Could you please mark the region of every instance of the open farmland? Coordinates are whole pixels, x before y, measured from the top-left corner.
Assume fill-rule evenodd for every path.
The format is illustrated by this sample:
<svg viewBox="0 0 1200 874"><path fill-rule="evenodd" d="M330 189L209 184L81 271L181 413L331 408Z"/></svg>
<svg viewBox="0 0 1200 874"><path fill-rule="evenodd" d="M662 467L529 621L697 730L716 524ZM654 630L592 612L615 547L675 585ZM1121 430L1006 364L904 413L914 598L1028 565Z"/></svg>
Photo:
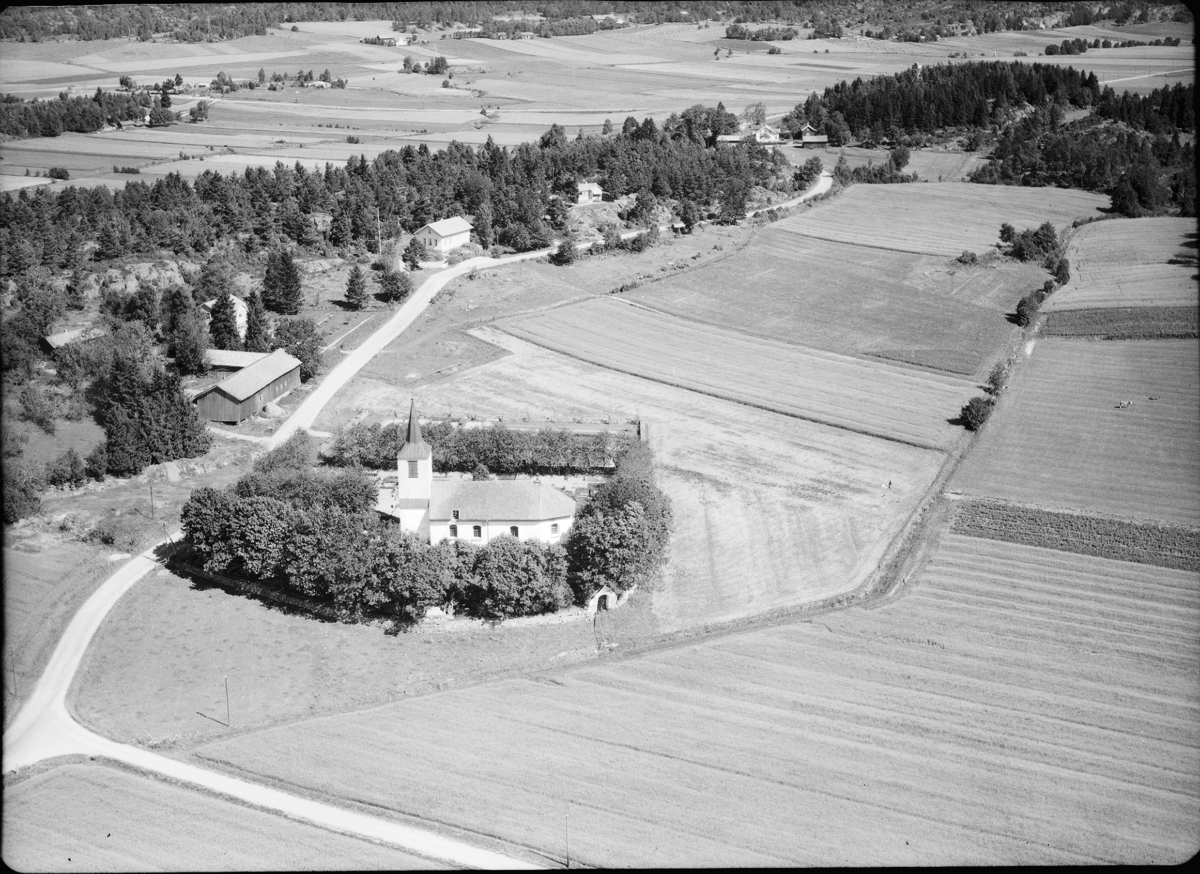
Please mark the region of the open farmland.
<svg viewBox="0 0 1200 874"><path fill-rule="evenodd" d="M775 223L775 227L801 236L901 251L954 257L966 250L981 253L997 243L1001 224L1007 222L1019 230L1049 221L1061 229L1076 219L1101 215L1099 210L1110 205L1108 197L1076 190L983 185L962 183L899 184L895 185L854 185L833 200Z"/></svg>
<svg viewBox="0 0 1200 874"><path fill-rule="evenodd" d="M1155 341L1094 342L1042 338L1019 369L973 449L951 482L951 488L971 495L1000 498L1047 507L1092 511L1124 518L1151 519L1191 526L1200 524L1200 457L1194 447L1200 424L1200 351L1194 341L1165 340ZM1116 408L1127 400L1133 405Z"/></svg>
<svg viewBox="0 0 1200 874"><path fill-rule="evenodd" d="M266 813L245 806L111 767L86 764L59 766L4 789L3 854L5 865L20 871L192 870L196 871L385 869L415 870L435 867L430 861L405 852Z"/></svg>
<svg viewBox="0 0 1200 874"><path fill-rule="evenodd" d="M948 259L800 237L772 226L759 232L752 245L717 263L640 287L624 296L655 310L760 337L848 354L897 360L979 379L1016 329L1005 318L1020 298L1043 282L1046 274L1040 268L1001 260L969 267Z"/></svg>
<svg viewBox="0 0 1200 874"><path fill-rule="evenodd" d="M1195 306L1167 306L1109 307L1056 310L1048 314L1040 332L1044 336L1078 337L1096 339L1165 339L1196 338L1200 329L1200 310Z"/></svg>
<svg viewBox="0 0 1200 874"><path fill-rule="evenodd" d="M1194 669L1200 650L1200 596L1196 575L947 534L907 597L876 609L852 609L819 619L718 638L632 660L425 697L398 705L258 733L203 747L201 759L245 773L501 838L562 859L564 814L571 814L571 861L594 866L849 865L1181 862L1195 852L1195 824L1200 814L1200 723Z"/></svg>
<svg viewBox="0 0 1200 874"><path fill-rule="evenodd" d="M863 583L937 474L944 455L746 406L568 358L489 328L472 332L513 354L408 392L387 381L359 379L324 411L314 427L333 430L362 408L387 413L404 407L412 396L423 415L498 417L509 423L524 420L644 420L658 457L660 484L673 501L675 522L670 558L661 587L653 592L654 614L664 631L731 620L846 592Z"/></svg>
<svg viewBox="0 0 1200 874"><path fill-rule="evenodd" d="M613 298L599 298L506 322L503 330L558 352L622 372L853 431L930 448L947 448L959 435L949 421L969 396L972 386L962 380L749 337L723 329L683 320Z"/></svg>
<svg viewBox="0 0 1200 874"><path fill-rule="evenodd" d="M1048 299L1042 308L1047 312L1087 308L1155 306L1196 306L1198 301L1197 266L1197 236L1195 220L1188 218L1163 217L1159 218L1121 219L1091 223L1076 230L1065 252L1071 263L1071 280Z"/></svg>

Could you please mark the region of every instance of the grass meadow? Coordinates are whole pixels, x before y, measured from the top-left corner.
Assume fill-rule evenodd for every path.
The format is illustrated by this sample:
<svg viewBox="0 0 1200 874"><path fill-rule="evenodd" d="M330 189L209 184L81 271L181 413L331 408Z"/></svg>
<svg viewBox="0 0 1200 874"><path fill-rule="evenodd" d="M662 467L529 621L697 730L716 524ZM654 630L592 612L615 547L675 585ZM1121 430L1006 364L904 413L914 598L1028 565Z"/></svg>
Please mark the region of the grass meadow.
<svg viewBox="0 0 1200 874"><path fill-rule="evenodd" d="M981 254L998 243L1001 223L1008 222L1020 230L1050 221L1061 229L1076 219L1096 216L1110 204L1106 196L1068 189L1027 188L959 183L914 184L875 186L855 185L819 208L798 213L776 223L774 227L800 236L907 252L956 257L966 250Z"/></svg>
<svg viewBox="0 0 1200 874"><path fill-rule="evenodd" d="M1002 261L968 267L944 258L800 237L772 226L759 232L752 245L719 262L638 288L624 296L658 311L760 337L851 355L870 356L912 363L978 379L1016 329L1005 318L1019 299L1042 283L1046 275L1040 268Z"/></svg>
<svg viewBox="0 0 1200 874"><path fill-rule="evenodd" d="M557 352L612 369L796 417L929 448L946 448L959 436L949 421L969 396L973 386L963 380L750 337L732 331L674 317L620 300L604 297L505 322L501 329Z"/></svg>
<svg viewBox="0 0 1200 874"><path fill-rule="evenodd" d="M970 454L954 476L949 488L974 496L1000 498L1047 507L1097 512L1124 518L1157 520L1188 526L1200 525L1200 458L1195 451L1195 438L1200 425L1200 351L1193 340L1094 342L1053 338L1038 340L1029 360L1022 363ZM1116 407L1129 400L1132 406Z"/></svg>
<svg viewBox="0 0 1200 874"><path fill-rule="evenodd" d="M874 864L1179 863L1194 853L1194 824L1200 813L1194 665L1200 654L1200 599L1192 574L947 534L904 599L714 639L626 660L445 693L398 705L262 732L203 747L200 760L259 778L279 780L331 799L345 798L521 844L562 860L567 815L572 863L598 866Z"/></svg>
<svg viewBox="0 0 1200 874"><path fill-rule="evenodd" d="M3 855L7 868L24 871L201 870L205 871L298 870L420 870L438 866L415 855L292 820L115 767L93 764L61 765L4 788Z"/></svg>

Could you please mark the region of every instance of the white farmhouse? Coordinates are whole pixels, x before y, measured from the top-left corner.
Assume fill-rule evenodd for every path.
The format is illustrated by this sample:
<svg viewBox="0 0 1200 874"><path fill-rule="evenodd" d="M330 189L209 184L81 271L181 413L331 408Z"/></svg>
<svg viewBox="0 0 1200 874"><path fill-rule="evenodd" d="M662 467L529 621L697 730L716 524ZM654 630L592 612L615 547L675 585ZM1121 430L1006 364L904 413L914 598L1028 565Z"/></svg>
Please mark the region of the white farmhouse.
<svg viewBox="0 0 1200 874"><path fill-rule="evenodd" d="M480 546L501 535L550 543L564 542L573 520L576 502L562 492L542 482L531 480L502 480L476 481L436 479L432 475L432 448L422 439L414 404L411 408L406 441L398 454L397 485L381 492L376 511L399 520L402 529L426 537L434 544L446 539L461 539Z"/></svg>
<svg viewBox="0 0 1200 874"><path fill-rule="evenodd" d="M583 205L602 201L603 192L600 186L594 182L582 182L577 185L578 194L577 203Z"/></svg>
<svg viewBox="0 0 1200 874"><path fill-rule="evenodd" d="M466 219L458 216L427 224L417 231L415 236L423 242L431 258L441 258L454 249L469 243L472 226Z"/></svg>
<svg viewBox="0 0 1200 874"><path fill-rule="evenodd" d="M236 295L231 295L234 307L237 330L240 337L244 340L247 327L248 319L248 306L244 299ZM202 303L201 307L211 320L212 312L217 299L213 298Z"/></svg>

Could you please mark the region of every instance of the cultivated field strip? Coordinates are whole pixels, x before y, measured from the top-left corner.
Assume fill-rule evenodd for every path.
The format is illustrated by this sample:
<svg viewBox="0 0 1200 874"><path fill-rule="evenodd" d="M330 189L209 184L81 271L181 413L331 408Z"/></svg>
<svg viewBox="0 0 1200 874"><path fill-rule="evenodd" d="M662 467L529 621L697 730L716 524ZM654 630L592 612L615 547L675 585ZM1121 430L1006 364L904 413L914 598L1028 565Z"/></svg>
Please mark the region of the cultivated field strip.
<svg viewBox="0 0 1200 874"><path fill-rule="evenodd" d="M1075 337L1093 339L1171 339L1194 338L1200 334L1200 310L1195 306L1146 306L1128 307L1107 306L1090 308L1054 310L1048 314L1040 332L1043 336Z"/></svg>
<svg viewBox="0 0 1200 874"><path fill-rule="evenodd" d="M879 609L849 611L549 677L540 682L514 680L259 733L204 748L203 756L239 769L534 846L548 854L560 853L564 812L571 810L571 857L585 864L912 864L1182 861L1195 851L1195 824L1200 814L1200 694L1194 679L1200 648L1200 580L1193 574L947 534L906 596ZM595 817L606 827L576 830L578 822Z"/></svg>
<svg viewBox="0 0 1200 874"><path fill-rule="evenodd" d="M941 374L921 373L888 365L741 335L730 331L677 318L611 298L600 298L505 322L503 330L546 348L612 369L769 410L925 448L947 448L960 433L949 422L975 389L970 383Z"/></svg>
<svg viewBox="0 0 1200 874"><path fill-rule="evenodd" d="M759 232L752 247L694 271L642 286L624 296L645 306L680 317L770 339L852 355L868 355L914 363L970 377L975 377L1015 328L1003 318L1024 294L1041 282L1042 271L1014 263L986 268L955 266L952 272L943 258L805 238L770 227ZM938 318L928 317L932 307Z"/></svg>
<svg viewBox="0 0 1200 874"><path fill-rule="evenodd" d="M774 223L774 227L803 236L892 250L954 257L966 250L982 253L997 243L1000 226L1007 221L1019 230L1049 221L1061 229L1076 219L1100 215L1099 209L1108 206L1108 197L1074 190L950 183L853 186L831 201Z"/></svg>
<svg viewBox="0 0 1200 874"><path fill-rule="evenodd" d="M1061 512L1003 501L984 499L966 499L955 504L951 525L956 532L991 539L1184 570L1200 571L1200 528L1155 522L1136 522L1101 516Z"/></svg>
<svg viewBox="0 0 1200 874"><path fill-rule="evenodd" d="M1076 230L1067 249L1072 275L1070 281L1045 301L1044 310L1050 312L1083 308L1157 306L1197 306L1199 287L1196 280L1196 227L1194 219L1177 217L1153 217L1093 222Z"/></svg>
<svg viewBox="0 0 1200 874"><path fill-rule="evenodd" d="M1151 519L1189 527L1200 525L1200 455L1195 450L1196 433L1200 432L1200 346L1188 340L1133 341L1102 343L1052 338L1037 341L1029 361L1022 363L974 447L952 479L949 488L974 496L996 498L1049 508L1072 509L1126 519Z"/></svg>
<svg viewBox="0 0 1200 874"><path fill-rule="evenodd" d="M6 866L23 871L201 870L205 871L378 869L383 870L422 870L437 866L428 859L288 819L148 777L94 764L72 764L41 773L4 790L3 825L3 855Z"/></svg>

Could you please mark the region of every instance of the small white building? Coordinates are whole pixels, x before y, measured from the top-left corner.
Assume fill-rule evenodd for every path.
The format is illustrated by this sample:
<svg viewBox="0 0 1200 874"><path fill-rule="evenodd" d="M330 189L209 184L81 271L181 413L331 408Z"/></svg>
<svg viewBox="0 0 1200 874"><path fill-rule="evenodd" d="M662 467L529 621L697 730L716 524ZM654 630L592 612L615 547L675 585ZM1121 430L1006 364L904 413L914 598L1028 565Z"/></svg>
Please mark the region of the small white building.
<svg viewBox="0 0 1200 874"><path fill-rule="evenodd" d="M593 182L580 182L577 186L578 194L577 203L582 205L594 203L602 201L603 191L597 183Z"/></svg>
<svg viewBox="0 0 1200 874"><path fill-rule="evenodd" d="M245 301L241 298L235 295L231 295L233 301L235 313L235 318L238 334L244 340L248 321L248 307ZM211 321L212 312L217 299L213 298L201 304L201 309L205 311Z"/></svg>
<svg viewBox="0 0 1200 874"><path fill-rule="evenodd" d="M563 542L572 523L575 510L574 500L548 484L533 480L450 480L432 477L432 448L422 439L414 404L411 408L406 441L399 453L396 484L382 489L376 511L399 520L402 529L426 537L434 544L446 539L460 539L481 546L500 536L551 543Z"/></svg>
<svg viewBox="0 0 1200 874"><path fill-rule="evenodd" d="M779 130L769 125L764 124L757 128L753 133L753 137L756 142L762 144L777 144L781 142L780 134Z"/></svg>
<svg viewBox="0 0 1200 874"><path fill-rule="evenodd" d="M464 218L457 216L428 224L418 230L414 236L422 241L431 257L439 259L451 251L470 242L470 234L473 226Z"/></svg>

